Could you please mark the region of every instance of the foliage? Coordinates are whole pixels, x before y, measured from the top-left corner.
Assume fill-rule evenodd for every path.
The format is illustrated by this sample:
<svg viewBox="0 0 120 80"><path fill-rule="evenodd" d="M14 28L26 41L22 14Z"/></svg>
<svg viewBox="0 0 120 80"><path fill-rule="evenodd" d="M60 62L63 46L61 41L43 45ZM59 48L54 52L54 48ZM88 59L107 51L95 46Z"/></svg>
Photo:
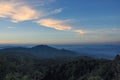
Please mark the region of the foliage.
<svg viewBox="0 0 120 80"><path fill-rule="evenodd" d="M0 58L0 80L120 80L120 56L118 55L116 56L114 60L97 59L93 59L88 57L84 57L84 58L79 57L67 59L62 58L46 59L42 59L32 58L27 56L25 57L11 56L7 56L1 55Z"/></svg>

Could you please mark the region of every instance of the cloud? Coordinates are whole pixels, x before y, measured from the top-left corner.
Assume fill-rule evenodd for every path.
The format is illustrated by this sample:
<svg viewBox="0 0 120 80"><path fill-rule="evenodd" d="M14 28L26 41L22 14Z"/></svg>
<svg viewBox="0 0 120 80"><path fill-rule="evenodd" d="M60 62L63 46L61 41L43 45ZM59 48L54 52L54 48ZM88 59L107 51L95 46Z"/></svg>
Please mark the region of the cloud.
<svg viewBox="0 0 120 80"><path fill-rule="evenodd" d="M29 8L30 7L24 6L20 8L19 8L17 12L16 10L12 16L11 16L13 20L11 21L16 22L29 20L38 19L40 17L40 13L38 13L38 12L34 10ZM41 13L41 15L42 15L42 14Z"/></svg>
<svg viewBox="0 0 120 80"><path fill-rule="evenodd" d="M74 21L69 19L65 20L63 20L48 18L44 18L49 16L51 15L56 14L57 14L62 12L63 8L57 8L52 11L47 11L46 9L44 13L43 9L39 10L36 10L34 5L30 5L33 7L28 6L31 4L36 4L36 2L35 0L35 3L33 0L29 1L30 2L22 0L21 1L17 0L1 0L0 3L0 18L5 18L9 19L13 22L15 23L25 21L31 20L36 21L36 23L42 26L55 29L58 30L68 30L74 32L80 33L81 34L85 34L86 32L82 30L73 30L73 25L72 27L69 23ZM45 4L49 2L53 2L56 0L39 0L41 1L36 1L42 3L40 4ZM14 27L7 27L10 28L16 28ZM27 3L28 2L28 5Z"/></svg>
<svg viewBox="0 0 120 80"><path fill-rule="evenodd" d="M86 35L86 34L90 36L98 35L99 36L108 36L115 35L119 34L120 30L120 28L106 28L102 29L95 29L91 30L93 29L89 30L80 30L82 29L77 30L73 30L73 32L76 32L82 35Z"/></svg>
<svg viewBox="0 0 120 80"><path fill-rule="evenodd" d="M5 0L7 1L2 0L1 2L0 0L0 18L10 18L12 22L20 22L30 20L34 20L42 18L40 17L45 17L49 16L53 14L57 14L61 12L62 12L63 9L61 8L56 9L52 11L51 11L47 12L49 11L44 12L43 9L39 10L34 9L32 8L36 6L32 5L32 7L29 6L30 4L35 3L37 2L31 1L27 2L22 0L23 1L15 0ZM42 5L42 3L45 4L47 2L52 2L55 0L44 0L46 1L41 0L39 1Z"/></svg>
<svg viewBox="0 0 120 80"><path fill-rule="evenodd" d="M82 35L86 34L87 32L88 31L80 30L74 30L74 32L76 32Z"/></svg>
<svg viewBox="0 0 120 80"><path fill-rule="evenodd" d="M63 9L61 8L57 8L59 9L55 9L55 10L50 13L52 14L57 14L61 12L62 12Z"/></svg>
<svg viewBox="0 0 120 80"><path fill-rule="evenodd" d="M19 3L8 2L2 1L4 2L0 2L0 17L3 18L10 18L12 22L17 22L29 20L33 20L39 18L39 17L44 15L42 15L42 11L41 13L37 11L26 5L23 5Z"/></svg>
<svg viewBox="0 0 120 80"><path fill-rule="evenodd" d="M63 8L56 8L56 9L49 11L45 12L44 15L47 16L58 14L62 12L63 10Z"/></svg>
<svg viewBox="0 0 120 80"><path fill-rule="evenodd" d="M72 26L68 25L68 21L62 20L51 19L47 18L49 19L42 19L36 22L39 24L46 27L53 28L57 30L71 30L72 28Z"/></svg>

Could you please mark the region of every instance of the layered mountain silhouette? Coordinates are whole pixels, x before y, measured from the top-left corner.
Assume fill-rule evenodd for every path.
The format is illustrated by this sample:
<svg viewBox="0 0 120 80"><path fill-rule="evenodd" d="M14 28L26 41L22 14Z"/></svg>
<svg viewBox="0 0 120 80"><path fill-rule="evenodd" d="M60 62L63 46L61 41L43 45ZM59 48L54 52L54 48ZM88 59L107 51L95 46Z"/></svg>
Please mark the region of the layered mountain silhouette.
<svg viewBox="0 0 120 80"><path fill-rule="evenodd" d="M79 55L79 54L73 51L68 50L64 49L58 49L51 47L47 45L38 45L31 48L19 47L6 48L1 50L0 49L0 53L8 56L10 55L23 56L35 57L42 58L48 58L63 57L74 57Z"/></svg>
<svg viewBox="0 0 120 80"><path fill-rule="evenodd" d="M0 80L120 80L120 57L118 54L113 60L101 59L96 59L89 57L85 57L81 56L79 57L78 53L71 51L63 49L56 49L56 48L45 45L40 45L30 48L21 47L17 47L2 49L0 51Z"/></svg>

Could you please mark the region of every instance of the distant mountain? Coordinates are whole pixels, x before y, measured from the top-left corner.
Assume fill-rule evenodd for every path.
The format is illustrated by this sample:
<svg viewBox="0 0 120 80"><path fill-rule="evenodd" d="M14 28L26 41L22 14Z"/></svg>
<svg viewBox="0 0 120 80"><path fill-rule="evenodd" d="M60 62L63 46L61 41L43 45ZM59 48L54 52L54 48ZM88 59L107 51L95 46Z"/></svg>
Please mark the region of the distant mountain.
<svg viewBox="0 0 120 80"><path fill-rule="evenodd" d="M22 56L26 55L31 57L32 55L39 58L49 58L64 57L72 57L79 56L79 54L73 51L68 50L64 49L58 49L45 45L38 45L36 46L35 46L31 48L19 47L15 47L2 49L0 50L0 54L14 55L18 56Z"/></svg>

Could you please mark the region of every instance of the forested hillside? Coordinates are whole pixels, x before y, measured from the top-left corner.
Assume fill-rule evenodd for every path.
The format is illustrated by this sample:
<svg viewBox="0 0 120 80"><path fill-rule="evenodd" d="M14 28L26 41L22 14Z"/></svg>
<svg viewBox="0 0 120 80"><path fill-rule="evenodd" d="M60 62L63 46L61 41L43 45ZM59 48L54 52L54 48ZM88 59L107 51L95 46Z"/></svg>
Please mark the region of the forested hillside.
<svg viewBox="0 0 120 80"><path fill-rule="evenodd" d="M21 57L14 55L16 56L10 56L0 55L0 80L120 80L120 56L118 55L116 56L114 60L97 59L93 59L88 57L79 57L68 59L63 58L45 59L38 59L28 56Z"/></svg>

